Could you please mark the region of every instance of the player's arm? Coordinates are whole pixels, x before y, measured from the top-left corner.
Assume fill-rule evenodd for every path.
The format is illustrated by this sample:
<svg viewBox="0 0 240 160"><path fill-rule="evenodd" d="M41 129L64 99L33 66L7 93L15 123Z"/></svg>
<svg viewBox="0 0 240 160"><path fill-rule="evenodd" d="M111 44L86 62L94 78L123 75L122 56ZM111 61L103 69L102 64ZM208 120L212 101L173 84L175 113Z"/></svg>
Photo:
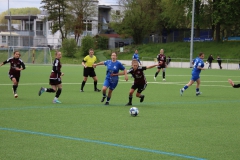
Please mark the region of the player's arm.
<svg viewBox="0 0 240 160"><path fill-rule="evenodd" d="M156 65L146 66L146 69L148 69L158 66L160 64L154 64Z"/></svg>
<svg viewBox="0 0 240 160"><path fill-rule="evenodd" d="M6 61L2 62L0 66L7 64L5 63L9 63L9 62L7 59Z"/></svg>
<svg viewBox="0 0 240 160"><path fill-rule="evenodd" d="M128 70L124 69L125 80L128 81L127 71Z"/></svg>
<svg viewBox="0 0 240 160"><path fill-rule="evenodd" d="M205 70L202 66L201 68L201 63L199 63L197 67L199 70Z"/></svg>
<svg viewBox="0 0 240 160"><path fill-rule="evenodd" d="M84 64L87 62L87 56L85 57L84 58L82 62L82 65L84 68L88 67Z"/></svg>
<svg viewBox="0 0 240 160"><path fill-rule="evenodd" d="M22 71L20 70L25 70L26 68L24 62L21 62L21 68L15 68L15 70Z"/></svg>
<svg viewBox="0 0 240 160"><path fill-rule="evenodd" d="M103 61L92 65L94 68L99 65L104 65L104 62Z"/></svg>
<svg viewBox="0 0 240 160"><path fill-rule="evenodd" d="M62 75L62 74L58 69L58 65L59 61L57 60L56 59L53 66L53 70L55 74L56 73L60 75Z"/></svg>
<svg viewBox="0 0 240 160"><path fill-rule="evenodd" d="M114 76L125 75L125 72L123 70L122 72L116 73L112 73L111 76Z"/></svg>
<svg viewBox="0 0 240 160"><path fill-rule="evenodd" d="M86 68L86 64L85 66L86 61L83 60L82 63L82 67L83 65L85 69Z"/></svg>

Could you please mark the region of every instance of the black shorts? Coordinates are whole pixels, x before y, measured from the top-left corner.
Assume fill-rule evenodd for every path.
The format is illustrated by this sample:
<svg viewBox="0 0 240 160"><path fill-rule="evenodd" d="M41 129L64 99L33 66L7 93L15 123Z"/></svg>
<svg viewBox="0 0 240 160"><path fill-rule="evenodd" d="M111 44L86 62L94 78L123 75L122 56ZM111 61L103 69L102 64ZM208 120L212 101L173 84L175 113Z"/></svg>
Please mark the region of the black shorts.
<svg viewBox="0 0 240 160"><path fill-rule="evenodd" d="M156 67L159 69L164 68L166 68L166 65L161 65Z"/></svg>
<svg viewBox="0 0 240 160"><path fill-rule="evenodd" d="M145 90L145 89L147 86L147 84L142 84L144 85L140 84L133 84L131 88L132 89L136 90L137 88L137 92L140 93L144 90Z"/></svg>
<svg viewBox="0 0 240 160"><path fill-rule="evenodd" d="M56 78L58 79L49 79L49 84L52 85L58 85L62 83L61 80L61 78Z"/></svg>
<svg viewBox="0 0 240 160"><path fill-rule="evenodd" d="M15 76L11 74L9 74L9 77L12 81L12 78L15 78L17 82L19 82L20 78L19 76Z"/></svg>
<svg viewBox="0 0 240 160"><path fill-rule="evenodd" d="M89 77L87 76L93 77L97 76L96 75L95 71L93 67L86 67L88 68L84 68L83 75L85 77Z"/></svg>

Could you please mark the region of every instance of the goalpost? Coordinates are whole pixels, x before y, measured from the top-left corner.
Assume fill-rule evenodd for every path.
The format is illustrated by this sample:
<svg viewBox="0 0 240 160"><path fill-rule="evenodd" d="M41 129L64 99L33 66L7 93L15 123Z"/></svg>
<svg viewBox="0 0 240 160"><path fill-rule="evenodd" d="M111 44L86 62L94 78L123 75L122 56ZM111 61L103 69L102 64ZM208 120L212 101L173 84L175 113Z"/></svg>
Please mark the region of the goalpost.
<svg viewBox="0 0 240 160"><path fill-rule="evenodd" d="M8 49L8 57L12 57L14 51L19 51L21 55L21 59L22 59L24 63L26 63L31 64L29 63L36 64L52 64L52 58L51 54L50 49L49 47L35 47L17 46L9 46Z"/></svg>

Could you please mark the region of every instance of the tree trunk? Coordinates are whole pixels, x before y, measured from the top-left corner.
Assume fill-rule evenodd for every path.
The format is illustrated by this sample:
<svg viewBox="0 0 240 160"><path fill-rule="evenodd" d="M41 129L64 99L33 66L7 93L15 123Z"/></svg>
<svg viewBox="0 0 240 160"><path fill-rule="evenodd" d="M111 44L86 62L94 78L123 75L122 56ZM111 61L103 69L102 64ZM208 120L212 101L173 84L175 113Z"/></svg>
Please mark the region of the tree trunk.
<svg viewBox="0 0 240 160"><path fill-rule="evenodd" d="M220 34L220 23L217 23L216 28L216 41L219 42L221 41L220 36L221 32Z"/></svg>

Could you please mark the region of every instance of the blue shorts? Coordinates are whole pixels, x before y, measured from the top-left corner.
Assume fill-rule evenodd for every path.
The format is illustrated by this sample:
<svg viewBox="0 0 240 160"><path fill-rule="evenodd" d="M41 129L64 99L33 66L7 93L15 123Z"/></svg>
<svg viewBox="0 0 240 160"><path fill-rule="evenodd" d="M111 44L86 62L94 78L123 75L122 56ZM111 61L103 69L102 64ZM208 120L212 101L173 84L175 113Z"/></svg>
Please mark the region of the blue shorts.
<svg viewBox="0 0 240 160"><path fill-rule="evenodd" d="M105 79L103 86L105 86L110 89L113 90L115 89L118 84L118 80L114 80L114 81L110 79Z"/></svg>
<svg viewBox="0 0 240 160"><path fill-rule="evenodd" d="M191 80L196 81L201 77L198 75L192 75Z"/></svg>

